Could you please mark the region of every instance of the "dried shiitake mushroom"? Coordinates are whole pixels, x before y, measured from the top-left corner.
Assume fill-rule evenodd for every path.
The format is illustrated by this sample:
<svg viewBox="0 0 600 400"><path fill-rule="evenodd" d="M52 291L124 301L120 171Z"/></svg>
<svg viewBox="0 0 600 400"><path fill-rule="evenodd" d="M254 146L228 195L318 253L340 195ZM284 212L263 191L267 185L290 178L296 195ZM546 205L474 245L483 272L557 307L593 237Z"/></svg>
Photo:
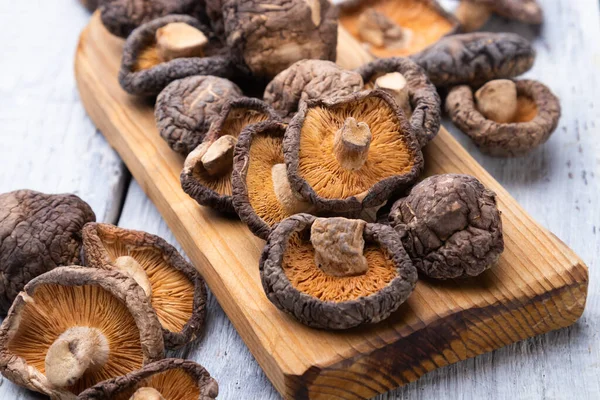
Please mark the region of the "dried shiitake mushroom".
<svg viewBox="0 0 600 400"><path fill-rule="evenodd" d="M340 24L352 35L367 46L370 52L378 57L407 56L416 53L440 40L443 36L454 33L458 27L458 21L441 7L436 0L351 0L340 3Z"/></svg>
<svg viewBox="0 0 600 400"><path fill-rule="evenodd" d="M253 98L244 97L230 101L224 107L218 119L214 121L203 142L187 156L180 178L183 190L201 205L208 206L218 211L233 213L231 176L233 167L234 149L241 131L249 125L268 120L279 120L277 113L263 101Z"/></svg>
<svg viewBox="0 0 600 400"><path fill-rule="evenodd" d="M120 228L109 224L91 223L84 227L83 233L85 265L89 267L116 270L134 279L143 289L151 305L156 312L164 333L165 346L170 349L183 346L202 334L205 317L206 290L204 281L192 265L185 261L175 248L158 236L143 232Z"/></svg>
<svg viewBox="0 0 600 400"><path fill-rule="evenodd" d="M558 125L561 113L560 101L546 86L539 82L531 80L495 80L487 83L474 94L472 89L468 86L457 86L450 91L446 101L446 108L454 124L471 138L482 151L495 156L514 156L524 154L547 141Z"/></svg>
<svg viewBox="0 0 600 400"><path fill-rule="evenodd" d="M448 87L465 84L473 86L479 86L490 80L511 78L523 74L532 67L535 59L535 52L530 41L521 36L511 33L474 32L473 33L454 35L444 38L434 45L411 57L418 64L425 70L432 83L437 87Z"/></svg>
<svg viewBox="0 0 600 400"><path fill-rule="evenodd" d="M239 66L249 71L256 79L268 81L297 61L305 59L318 59L335 61L337 42L337 9L327 0L272 0L268 1L244 0L222 0L222 8L227 44L232 48Z"/></svg>
<svg viewBox="0 0 600 400"><path fill-rule="evenodd" d="M204 1L200 0L101 0L99 1L101 19L104 25L112 34L125 38L137 27L152 20L172 14L186 14L205 20Z"/></svg>
<svg viewBox="0 0 600 400"><path fill-rule="evenodd" d="M119 76L119 81L124 90L134 95L155 96L170 83L178 79L198 75L211 75L229 78L236 76L236 72L230 52L224 44L205 26L192 17L183 15L169 15L146 23L133 31L125 43Z"/></svg>
<svg viewBox="0 0 600 400"><path fill-rule="evenodd" d="M215 399L218 394L218 384L204 367L192 361L174 358L157 361L147 365L141 369L130 373L124 376L114 378L100 383L86 390L79 395L78 400L157 400L166 399L171 400L180 399L209 400Z"/></svg>
<svg viewBox="0 0 600 400"><path fill-rule="evenodd" d="M155 116L157 127L161 136L173 150L185 156L201 144L210 128L211 124L217 120L223 108L229 101L243 96L241 89L232 82L226 79L212 76L195 76L177 80L171 83L158 95L155 107Z"/></svg>
<svg viewBox="0 0 600 400"><path fill-rule="evenodd" d="M284 140L284 150L290 187L320 211L331 213L346 213L381 206L390 196L407 188L416 180L423 167L423 158L419 144L406 117L389 93L379 90L358 92L339 99L302 102L299 111L291 122Z"/></svg>
<svg viewBox="0 0 600 400"><path fill-rule="evenodd" d="M146 364L164 358L163 337L159 321L144 292L135 282L119 272L73 266L57 268L30 281L16 298L6 318L0 328L0 372L14 383L47 395L54 399L75 399L76 395L99 382L137 370Z"/></svg>
<svg viewBox="0 0 600 400"><path fill-rule="evenodd" d="M71 194L46 194L30 190L19 190L0 195L0 314L5 315L16 296L31 279L58 266L80 264L81 231L85 223L95 221L95 215L89 205L78 197Z"/></svg>
<svg viewBox="0 0 600 400"><path fill-rule="evenodd" d="M461 0L455 12L455 16L461 22L461 27L464 31L469 32L479 29L487 22L492 13L496 13L507 18L529 24L540 25L543 21L543 12L537 0Z"/></svg>
<svg viewBox="0 0 600 400"><path fill-rule="evenodd" d="M296 193L291 189L287 175L287 168L284 161L283 144L286 125L273 121L268 121L246 127L241 133L236 146L234 156L234 167L232 176L233 202L234 207L240 218L256 236L266 240L274 225L291 215L301 212L308 212L312 210L311 205L307 203Z"/></svg>
<svg viewBox="0 0 600 400"><path fill-rule="evenodd" d="M313 100L347 95L363 89L363 80L358 73L343 69L331 61L319 60L302 60L295 63L277 75L267 86L264 93L264 100L271 105L284 119L291 119L297 110L300 101Z"/></svg>
<svg viewBox="0 0 600 400"><path fill-rule="evenodd" d="M405 114L409 118L412 129L422 148L436 136L440 128L441 112L441 99L435 87L429 80L424 70L408 58L392 57L377 60L367 63L356 70L362 77L367 87L373 87L386 91L393 96L397 104L401 107Z"/></svg>
<svg viewBox="0 0 600 400"><path fill-rule="evenodd" d="M87 10L91 12L95 11L98 7L99 4L98 4L100 0L80 0L80 2Z"/></svg>
<svg viewBox="0 0 600 400"><path fill-rule="evenodd" d="M406 300L414 288L417 280L417 272L401 243L399 236L388 226L341 218L319 218L306 214L298 214L280 222L269 236L260 261L260 270L263 287L268 298L278 308L292 315L301 322L312 327L332 329L346 329L368 323L376 323L386 318Z"/></svg>
<svg viewBox="0 0 600 400"><path fill-rule="evenodd" d="M393 206L389 215L389 222L401 236L404 247L419 270L430 278L445 279L476 276L493 266L504 249L501 218L500 212L497 207L495 193L485 188L476 178L467 175L445 174L429 177L414 187L408 196L397 201Z"/></svg>

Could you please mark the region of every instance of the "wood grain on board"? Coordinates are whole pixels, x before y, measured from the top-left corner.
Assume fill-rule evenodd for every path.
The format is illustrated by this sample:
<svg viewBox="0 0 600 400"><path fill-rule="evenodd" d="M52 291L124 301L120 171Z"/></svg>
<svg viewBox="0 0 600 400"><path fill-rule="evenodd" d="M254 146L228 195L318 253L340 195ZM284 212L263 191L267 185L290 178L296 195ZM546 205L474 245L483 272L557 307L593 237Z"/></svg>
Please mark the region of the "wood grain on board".
<svg viewBox="0 0 600 400"><path fill-rule="evenodd" d="M307 328L279 311L264 297L258 271L258 259L263 243L238 221L224 218L208 209L199 206L180 189L179 180L183 159L172 151L158 135L154 121L152 104L123 93L116 79L123 41L108 34L95 15L81 36L76 58L76 76L82 100L93 121L121 156L138 182L155 204L191 260L199 270L245 342L278 391L288 398L367 398L414 380L431 370L496 349L519 340L570 325L578 319L584 309L588 282L587 268L577 256L553 235L534 222L504 189L443 129L438 136L425 150L427 174L456 172L474 175L498 194L499 206L503 213L506 249L497 266L477 279L460 282L420 281L408 302L389 319L376 325L340 332L330 332ZM364 61L358 50L341 34L338 55L344 67Z"/></svg>

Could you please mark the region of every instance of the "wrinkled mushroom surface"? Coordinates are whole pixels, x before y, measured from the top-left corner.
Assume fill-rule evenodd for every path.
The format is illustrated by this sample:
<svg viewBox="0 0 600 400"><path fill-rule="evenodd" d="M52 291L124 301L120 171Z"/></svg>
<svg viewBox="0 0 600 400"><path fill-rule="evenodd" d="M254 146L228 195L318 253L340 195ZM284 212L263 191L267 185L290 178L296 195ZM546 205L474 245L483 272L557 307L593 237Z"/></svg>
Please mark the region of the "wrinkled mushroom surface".
<svg viewBox="0 0 600 400"><path fill-rule="evenodd" d="M538 25L543 22L543 10L536 0L461 0L461 1L455 13L456 18L460 21L461 25L466 32L474 31L482 27L487 21L493 12L507 18L529 24Z"/></svg>
<svg viewBox="0 0 600 400"><path fill-rule="evenodd" d="M433 44L446 35L454 33L458 27L458 21L441 7L436 0L351 0L340 3L340 24L355 38L365 44L374 56L379 57L407 56L416 53Z"/></svg>
<svg viewBox="0 0 600 400"><path fill-rule="evenodd" d="M240 88L232 82L226 79L212 76L194 76L175 81L168 85L158 96L155 107L155 118L158 130L161 136L173 150L185 156L201 144L210 128L211 124L217 120L223 108L229 101L243 96Z"/></svg>
<svg viewBox="0 0 600 400"><path fill-rule="evenodd" d="M275 111L263 101L253 98L240 98L228 102L224 107L218 119L215 120L204 140L186 159L180 178L183 190L201 205L207 206L221 212L233 213L231 176L233 167L233 157L234 149L241 131L249 125L269 120L278 121L279 117Z"/></svg>
<svg viewBox="0 0 600 400"><path fill-rule="evenodd" d="M327 0L274 0L267 2L240 0L223 0L222 7L227 44L236 56L238 65L249 70L256 79L268 81L297 61L307 59L335 60L337 43L337 9Z"/></svg>
<svg viewBox="0 0 600 400"><path fill-rule="evenodd" d="M107 379L126 374L164 357L163 335L158 319L143 291L133 280L118 272L73 266L57 268L30 281L16 299L0 329L0 372L14 383L57 399L72 399L83 390Z"/></svg>
<svg viewBox="0 0 600 400"><path fill-rule="evenodd" d="M517 111L512 120L506 123L502 123L486 118L478 108L474 98L473 91L469 86L459 86L452 89L449 94L446 101L446 108L454 124L463 132L469 136L482 151L495 156L515 156L524 154L547 141L558 125L561 113L560 101L546 86L539 82L531 80L516 80L517 98Z"/></svg>
<svg viewBox="0 0 600 400"><path fill-rule="evenodd" d="M236 72L229 49L205 26L192 17L183 15L169 15L146 23L133 31L125 42L119 75L119 81L124 90L131 94L137 95L150 96L158 95L169 83L182 78L199 75L210 75L228 78L236 76ZM163 29L172 24L185 24L204 35L208 41L202 49L201 54L168 60L157 41Z"/></svg>
<svg viewBox="0 0 600 400"><path fill-rule="evenodd" d="M140 389L154 389L166 399L181 399L208 400L215 399L218 394L218 384L204 367L192 361L187 360L170 358L154 362L137 371L99 383L80 394L78 400L128 400L136 393L142 392Z"/></svg>
<svg viewBox="0 0 600 400"><path fill-rule="evenodd" d="M80 264L81 231L85 223L95 221L95 215L89 205L78 197L71 194L46 194L30 190L19 190L0 195L0 315L5 315L16 296L31 279L58 266Z"/></svg>
<svg viewBox="0 0 600 400"><path fill-rule="evenodd" d="M441 99L434 85L431 83L424 70L410 59L397 57L379 59L368 63L355 70L362 76L367 87L371 86L382 76L392 73L398 73L402 75L406 81L408 92L408 107L411 112L408 116L410 124L422 148L436 136L440 128L441 114ZM399 107L404 107L400 103Z"/></svg>
<svg viewBox="0 0 600 400"><path fill-rule="evenodd" d="M477 276L495 264L504 249L501 216L496 204L495 193L485 188L476 178L467 175L446 174L429 177L414 187L408 196L397 201L393 206L389 215L390 223L402 237L404 247L419 270L429 277L440 279L460 278Z"/></svg>
<svg viewBox="0 0 600 400"><path fill-rule="evenodd" d="M411 57L418 64L424 69L432 83L437 87L447 87L464 84L475 86L479 86L490 80L510 78L520 75L528 71L533 65L535 53L530 41L521 36L511 33L474 32L466 34L452 35L444 38L434 45Z"/></svg>
<svg viewBox="0 0 600 400"><path fill-rule="evenodd" d="M340 99L323 100L301 103L300 109L289 125L284 141L284 153L291 187L319 211L341 213L357 211L382 205L392 195L405 189L416 180L423 167L423 158L419 144L406 117L389 94L381 90L358 92Z"/></svg>
<svg viewBox="0 0 600 400"><path fill-rule="evenodd" d="M184 259L175 248L158 236L139 231L125 229L108 224L91 223L84 226L84 255L86 266L101 269L117 270L140 282L139 276L150 285L150 302L156 313L163 329L165 346L170 349L183 346L201 335L204 327L206 300L206 290L204 281L195 268ZM135 266L135 270L120 268L124 261L128 261ZM140 286L147 286L141 282Z"/></svg>
<svg viewBox="0 0 600 400"><path fill-rule="evenodd" d="M315 260L315 248L311 242L312 237L311 228L319 219L307 214L297 214L279 223L270 235L264 249L260 262L260 270L263 287L268 298L279 309L292 315L301 322L314 328L346 329L364 324L378 322L386 318L406 300L414 288L417 280L417 272L401 243L399 236L389 226L365 223L361 236L364 241L364 254L368 268L365 272L348 276L334 276L323 271Z"/></svg>
<svg viewBox="0 0 600 400"><path fill-rule="evenodd" d="M267 86L264 93L264 100L271 105L283 118L290 119L297 110L300 101L312 100L344 96L363 89L363 80L358 73L343 69L331 61L319 60L302 60L295 63L277 75Z"/></svg>

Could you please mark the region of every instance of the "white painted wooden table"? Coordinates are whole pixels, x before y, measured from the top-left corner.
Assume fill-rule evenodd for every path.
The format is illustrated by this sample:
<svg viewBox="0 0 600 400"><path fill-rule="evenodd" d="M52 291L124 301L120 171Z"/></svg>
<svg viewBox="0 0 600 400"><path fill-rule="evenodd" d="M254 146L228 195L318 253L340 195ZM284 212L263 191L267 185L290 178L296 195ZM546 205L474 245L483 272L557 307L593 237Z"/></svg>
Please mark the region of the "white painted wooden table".
<svg viewBox="0 0 600 400"><path fill-rule="evenodd" d="M379 397L383 399L600 399L600 290L596 268L600 268L600 101L595 97L600 88L600 28L598 0L542 0L547 22L536 37L535 29L495 19L488 25L488 29L515 31L533 39L538 53L536 65L527 75L547 83L562 100L563 116L559 128L546 145L521 159L496 159L483 155L449 123L445 124L484 167L539 221L575 250L589 265L591 280L586 310L580 321L572 327L531 339L482 356L434 371L416 382ZM74 192L91 204L99 220L158 234L177 246L176 241L152 204L129 174L117 155L94 128L79 101L73 75L73 57L79 33L90 17L75 0L34 0L20 1L0 0L0 180L0 193L24 187L46 192ZM220 399L275 399L279 396L261 370L216 301L211 296L208 312L208 323L205 338L179 354L202 363L220 383ZM0 378L0 400L41 398Z"/></svg>

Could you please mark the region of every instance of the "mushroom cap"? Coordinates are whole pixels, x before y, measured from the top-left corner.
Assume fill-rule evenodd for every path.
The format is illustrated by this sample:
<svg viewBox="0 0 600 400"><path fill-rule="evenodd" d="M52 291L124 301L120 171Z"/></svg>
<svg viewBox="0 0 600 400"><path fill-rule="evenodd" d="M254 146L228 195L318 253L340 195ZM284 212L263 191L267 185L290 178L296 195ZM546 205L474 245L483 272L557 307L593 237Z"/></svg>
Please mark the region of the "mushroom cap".
<svg viewBox="0 0 600 400"><path fill-rule="evenodd" d="M393 206L389 215L390 223L402 237L402 241L415 266L427 276L439 279L445 279L477 276L492 266L498 259L504 248L502 229L501 214L496 205L495 193L487 189L475 178L468 175L445 174L431 176L415 186L408 196L397 201Z"/></svg>
<svg viewBox="0 0 600 400"><path fill-rule="evenodd" d="M326 275L313 263L309 271L299 271L305 286L291 281L286 271L291 270L288 260L295 261L300 259L292 256L286 258L286 252L295 250L310 257L310 250L302 250L302 243L295 235L309 235L311 227L316 218L308 214L296 214L278 224L270 235L263 251L260 262L260 271L263 287L268 298L279 309L292 315L302 323L315 328L338 329L346 329L365 324L378 322L386 318L400 306L411 294L417 282L417 272L394 230L384 225L367 223L363 232L363 237L367 245L365 253L369 262L369 270L366 274L352 277L334 277ZM306 292L309 283L318 281L323 291L330 285L339 284L356 289L333 300L325 300ZM386 279L379 279L384 272L373 267L375 261L383 261ZM364 281L369 278L378 279L377 283L368 284ZM366 295L362 293L365 287L370 287L371 294ZM334 292L335 287L328 292Z"/></svg>
<svg viewBox="0 0 600 400"><path fill-rule="evenodd" d="M162 327L165 345L169 349L179 348L201 336L204 327L207 292L204 281L196 269L183 258L176 249L160 237L144 232L126 229L108 224L90 223L83 228L83 245L85 265L89 267L111 270L115 269L115 260L122 256L132 256L146 272L152 288L151 304L155 311Z"/></svg>
<svg viewBox="0 0 600 400"><path fill-rule="evenodd" d="M441 121L441 99L435 87L430 81L425 72L421 67L408 58L393 57L375 60L360 67L356 70L362 77L366 84L373 82L381 75L393 72L397 72L403 75L408 84L409 95L412 111L410 118L410 124L422 148L436 136L439 130Z"/></svg>
<svg viewBox="0 0 600 400"><path fill-rule="evenodd" d="M0 327L0 372L14 383L57 399L74 399L79 392L103 380L127 373L164 357L163 336L159 321L144 292L133 280L118 272L76 266L60 267L41 275L29 282L15 300L6 318ZM74 386L60 389L51 385L46 377L44 360L48 349L55 339L67 329L77 325L98 328L109 341L111 352L105 365L93 371L86 372Z"/></svg>
<svg viewBox="0 0 600 400"><path fill-rule="evenodd" d="M86 223L95 221L96 217L89 205L78 197L71 194L46 194L30 190L18 190L0 195L0 277L0 314L5 315L16 296L31 279L58 266L65 265L80 264L81 230Z"/></svg>
<svg viewBox="0 0 600 400"><path fill-rule="evenodd" d="M504 157L521 155L546 142L558 125L561 113L560 100L542 83L532 80L514 80L517 87L518 103L518 110L515 123L499 123L486 118L477 108L474 100L472 87L466 86L457 86L450 91L446 101L446 108L454 124L463 132L469 136L482 151L491 155Z"/></svg>
<svg viewBox="0 0 600 400"><path fill-rule="evenodd" d="M519 21L524 23L538 25L543 23L543 11L537 0L464 0L489 6L495 13L510 19Z"/></svg>
<svg viewBox="0 0 600 400"><path fill-rule="evenodd" d="M199 364L188 360L170 358L158 361L147 365L141 369L122 376L104 381L86 390L79 395L78 400L97 400L128 399L135 390L142 387L151 387L156 389L167 399L192 398L202 400L216 399L218 392L218 383L212 378L207 370Z"/></svg>
<svg viewBox="0 0 600 400"><path fill-rule="evenodd" d="M231 100L243 96L241 89L232 82L226 79L213 76L193 76L171 82L157 97L155 108L155 118L158 130L161 136L173 150L185 156L201 144L212 123L217 120L224 106Z"/></svg>
<svg viewBox="0 0 600 400"><path fill-rule="evenodd" d="M410 57L424 69L432 83L437 87L446 87L464 84L479 86L490 80L511 78L527 72L533 65L535 58L535 51L529 41L523 37L513 33L472 32L472 33L447 36L438 42L419 53Z"/></svg>
<svg viewBox="0 0 600 400"><path fill-rule="evenodd" d="M128 37L124 46L119 75L119 81L123 89L133 95L153 96L158 95L167 85L175 80L191 76L204 75L210 75L228 78L236 77L236 71L230 52L210 30L193 17L182 15L170 15L147 22L135 29ZM178 58L162 63L156 50L156 31L165 25L176 22L185 23L203 32L209 40L206 48L204 57L194 57ZM146 60L152 61L147 65L141 66L139 62L142 56Z"/></svg>
<svg viewBox="0 0 600 400"><path fill-rule="evenodd" d="M273 0L266 2L251 0L223 0L222 7L227 44L232 48L237 60L237 65L249 71L256 79L268 81L297 61L304 59L318 59L335 61L336 57L337 41L337 9L327 0Z"/></svg>
<svg viewBox="0 0 600 400"><path fill-rule="evenodd" d="M284 155L291 187L319 211L342 214L380 206L393 195L406 189L415 181L425 165L420 146L404 113L389 94L381 90L374 90L355 93L342 98L310 101L301 103L299 111L292 120L286 132L284 140ZM348 170L340 166L333 153L333 144L335 132L341 128L348 117L352 117L369 125L372 135L368 157L363 167L357 170Z"/></svg>
<svg viewBox="0 0 600 400"><path fill-rule="evenodd" d="M211 127L204 140L193 153L188 156L180 177L182 187L184 191L201 205L207 206L221 212L230 213L235 213L232 201L232 190L231 177L233 167L224 174L214 177L207 173L200 160L211 144L224 135L228 135L238 138L243 129L249 125L269 120L280 121L277 113L267 104L259 99L243 97L243 98L234 99L225 104L218 118L212 123Z"/></svg>
<svg viewBox="0 0 600 400"><path fill-rule="evenodd" d="M318 99L344 96L363 89L363 79L356 72L343 69L333 62L324 60L301 60L279 73L267 86L264 93L264 100L275 108L283 118L290 119L297 110L300 101L314 100Z"/></svg>

